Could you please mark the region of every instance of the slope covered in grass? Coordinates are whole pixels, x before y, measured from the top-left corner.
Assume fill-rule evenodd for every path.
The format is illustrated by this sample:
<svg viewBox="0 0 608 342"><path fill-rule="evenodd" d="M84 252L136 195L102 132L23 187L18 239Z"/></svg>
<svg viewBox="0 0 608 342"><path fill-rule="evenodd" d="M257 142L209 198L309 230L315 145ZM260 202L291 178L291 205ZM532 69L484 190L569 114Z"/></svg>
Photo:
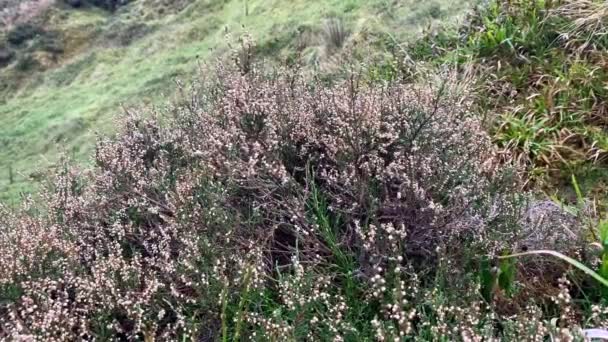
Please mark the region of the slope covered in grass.
<svg viewBox="0 0 608 342"><path fill-rule="evenodd" d="M406 40L432 21L445 20L462 11L465 2L437 1L423 4L416 1L293 1L247 1L201 0L168 2L164 1L140 0L121 7L114 13L91 7L72 9L62 3L57 5L33 22L46 32L25 43L24 47L12 47L19 54L9 67L0 70L0 197L6 199L32 187L32 173L55 164L59 152L64 151L85 163L94 143L94 131L111 132L114 125L112 116L122 111L121 104L160 105L172 94L170 86L175 78L189 79L198 64L212 60L226 52L226 32L239 36L245 29L252 34L265 54L282 59L301 51L311 65L319 65L326 56L315 47L325 44L320 37L327 18L337 18L345 31L345 40L377 41L383 32L392 32L397 39ZM48 48L48 40L60 45L59 52ZM52 34L56 39L41 39Z"/></svg>
<svg viewBox="0 0 608 342"><path fill-rule="evenodd" d="M606 3L601 1L491 1L488 6L481 7L457 30L447 28L416 42L409 49L412 58L420 62L425 61L437 65L473 66L479 76L479 105L487 115L496 144L528 170L529 182L543 185L547 191L572 189L570 176L575 175L590 194L604 200L608 178L606 170L608 159L608 127L606 102L608 98L606 63L608 56L608 13ZM574 199L574 190L569 190L569 199Z"/></svg>

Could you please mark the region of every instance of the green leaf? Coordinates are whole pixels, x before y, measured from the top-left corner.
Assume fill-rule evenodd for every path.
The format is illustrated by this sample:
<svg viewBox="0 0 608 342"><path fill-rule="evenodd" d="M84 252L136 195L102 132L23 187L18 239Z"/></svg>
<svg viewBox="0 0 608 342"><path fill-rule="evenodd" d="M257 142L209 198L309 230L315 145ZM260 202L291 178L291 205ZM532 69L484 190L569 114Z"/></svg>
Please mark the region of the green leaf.
<svg viewBox="0 0 608 342"><path fill-rule="evenodd" d="M502 259L500 263L500 271L498 277L498 283L501 289L504 290L507 295L511 295L513 292L513 286L515 278L516 270L515 263L513 259Z"/></svg>
<svg viewBox="0 0 608 342"><path fill-rule="evenodd" d="M583 205L584 201L584 197L583 196L576 178L574 174L571 177L573 186L575 190L579 206Z"/></svg>
<svg viewBox="0 0 608 342"><path fill-rule="evenodd" d="M598 226L599 234L602 246L604 250L604 252L608 252L608 221L601 221Z"/></svg>
<svg viewBox="0 0 608 342"><path fill-rule="evenodd" d="M600 267L599 274L606 279L608 279L608 253L604 253L606 252L602 253L602 261Z"/></svg>
<svg viewBox="0 0 608 342"><path fill-rule="evenodd" d="M480 273L479 275L481 288L480 289L482 296L486 302L490 303L492 299L492 295L496 282L496 277L494 273L491 268L491 263L487 257L483 257L480 264Z"/></svg>

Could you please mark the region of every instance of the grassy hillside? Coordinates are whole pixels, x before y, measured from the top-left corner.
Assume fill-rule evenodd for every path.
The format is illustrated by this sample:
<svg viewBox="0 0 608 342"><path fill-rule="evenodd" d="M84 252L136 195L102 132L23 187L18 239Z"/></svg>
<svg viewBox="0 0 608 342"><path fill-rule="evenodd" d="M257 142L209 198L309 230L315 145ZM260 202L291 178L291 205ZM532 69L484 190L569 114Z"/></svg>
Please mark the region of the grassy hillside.
<svg viewBox="0 0 608 342"><path fill-rule="evenodd" d="M189 80L198 63L211 61L226 51L226 33L241 34L244 28L254 36L263 53L273 57L286 57L300 49L310 64L317 65L320 54L316 48L324 43L315 37L322 35L325 19L338 17L350 40L378 40L387 31L402 42L415 35L432 22L444 21L463 10L465 2L441 1L421 3L413 0L396 2L383 0L287 1L250 0L246 1L203 0L170 2L166 1L140 0L120 8L114 13L95 8L72 9L65 5L56 5L33 23L48 32L37 37L44 37L52 33L56 38L51 44L60 45L59 52L48 52L49 39L35 38L25 43L26 47L14 48L18 56L11 64L0 71L0 199L14 198L18 192L32 190L37 172L53 165L62 151L85 163L94 144L95 132L111 132L114 125L112 116L122 111L121 105L161 105L170 95L174 78Z"/></svg>
<svg viewBox="0 0 608 342"><path fill-rule="evenodd" d="M409 48L410 56L419 63L427 62L437 66L448 65L473 68L478 76L478 103L487 119L495 142L507 156L527 170L527 182L531 185L539 185L552 196L557 189L571 201L576 201L575 189L572 185L574 176L590 196L605 202L608 179L608 122L606 118L606 103L608 96L606 65L608 44L606 33L606 3L599 1L519 1L491 2L487 8L481 8L458 31L448 28L418 41Z"/></svg>

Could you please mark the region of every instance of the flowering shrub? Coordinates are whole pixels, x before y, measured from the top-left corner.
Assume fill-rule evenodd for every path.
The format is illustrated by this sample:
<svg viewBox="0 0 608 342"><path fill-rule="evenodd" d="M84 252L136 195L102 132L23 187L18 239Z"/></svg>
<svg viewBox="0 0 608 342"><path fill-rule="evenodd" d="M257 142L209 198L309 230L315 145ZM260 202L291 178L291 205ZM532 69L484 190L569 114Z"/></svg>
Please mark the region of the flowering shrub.
<svg viewBox="0 0 608 342"><path fill-rule="evenodd" d="M174 340L180 338L281 340L286 338L319 340L348 338L391 339L407 335L460 338L494 335L492 318L478 324L484 307L476 295L478 285L464 273L468 254L495 254L509 248L518 235L515 183L507 167L497 164L491 143L468 105L466 82L446 73L424 85L406 84L369 85L357 75L331 85L303 80L297 72L286 70L268 76L248 63L246 72L219 65L216 75L182 97L159 118L130 113L120 123L123 132L113 139L100 139L95 156L96 168L87 174L65 166L44 197L45 209L26 202L19 213L7 211L0 220L0 318L0 336L12 339L62 340L91 339ZM545 322L526 318L538 314L534 308L511 317L514 331L537 331L544 336ZM468 303L460 308L440 303L440 285L425 285L431 279L440 279L454 291L451 303ZM453 331L447 324L455 320L463 322Z"/></svg>

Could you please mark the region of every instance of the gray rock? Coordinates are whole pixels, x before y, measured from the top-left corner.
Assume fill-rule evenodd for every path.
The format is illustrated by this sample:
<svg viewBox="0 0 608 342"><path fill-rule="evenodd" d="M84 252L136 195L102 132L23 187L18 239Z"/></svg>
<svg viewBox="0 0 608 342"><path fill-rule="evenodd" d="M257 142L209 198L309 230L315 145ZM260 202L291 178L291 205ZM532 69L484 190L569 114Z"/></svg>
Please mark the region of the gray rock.
<svg viewBox="0 0 608 342"><path fill-rule="evenodd" d="M519 250L526 250L548 249L563 252L571 251L577 247L582 239L582 232L583 225L578 217L561 206L549 200L543 200L541 201L532 201L527 205L519 222L522 229Z"/></svg>

